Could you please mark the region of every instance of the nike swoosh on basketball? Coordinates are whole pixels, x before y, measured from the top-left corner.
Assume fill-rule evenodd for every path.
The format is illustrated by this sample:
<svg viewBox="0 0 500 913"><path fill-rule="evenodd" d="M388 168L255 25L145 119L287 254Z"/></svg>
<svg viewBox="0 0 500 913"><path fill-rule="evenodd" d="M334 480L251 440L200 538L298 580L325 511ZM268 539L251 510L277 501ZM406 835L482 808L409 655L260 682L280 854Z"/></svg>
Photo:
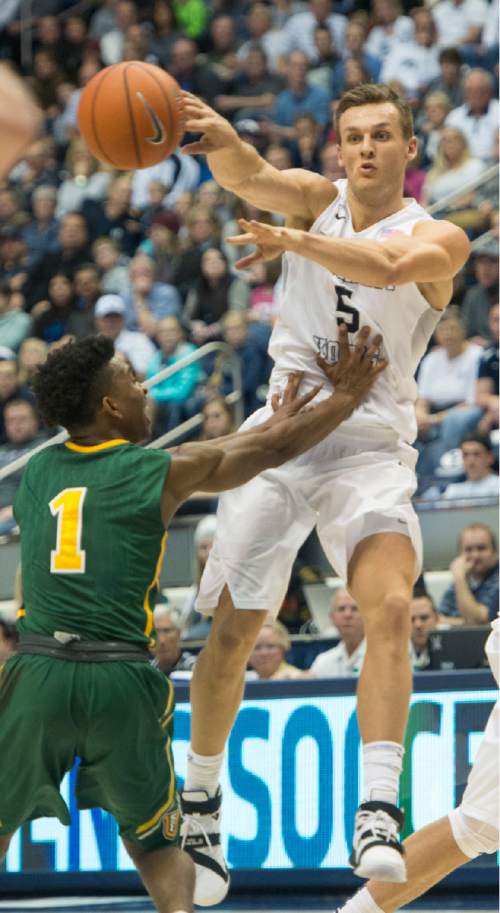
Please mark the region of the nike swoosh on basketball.
<svg viewBox="0 0 500 913"><path fill-rule="evenodd" d="M159 145L165 142L166 134L164 126L157 113L150 105L144 96L141 92L137 92L136 94L148 113L151 119L152 125L155 131L154 135L150 137L145 137L146 141L154 145Z"/></svg>

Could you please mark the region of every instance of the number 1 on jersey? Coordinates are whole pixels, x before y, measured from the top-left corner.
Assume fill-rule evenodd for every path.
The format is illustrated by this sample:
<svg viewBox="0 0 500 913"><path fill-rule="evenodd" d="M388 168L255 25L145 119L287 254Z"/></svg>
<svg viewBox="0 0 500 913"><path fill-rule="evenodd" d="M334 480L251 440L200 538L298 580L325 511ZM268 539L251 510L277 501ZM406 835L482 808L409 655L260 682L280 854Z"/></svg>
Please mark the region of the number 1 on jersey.
<svg viewBox="0 0 500 913"><path fill-rule="evenodd" d="M51 550L51 573L85 573L86 553L81 548L81 543L83 520L83 505L87 491L86 486L76 488L67 488L58 493L49 503L49 507L53 516L57 516L57 546L55 550Z"/></svg>

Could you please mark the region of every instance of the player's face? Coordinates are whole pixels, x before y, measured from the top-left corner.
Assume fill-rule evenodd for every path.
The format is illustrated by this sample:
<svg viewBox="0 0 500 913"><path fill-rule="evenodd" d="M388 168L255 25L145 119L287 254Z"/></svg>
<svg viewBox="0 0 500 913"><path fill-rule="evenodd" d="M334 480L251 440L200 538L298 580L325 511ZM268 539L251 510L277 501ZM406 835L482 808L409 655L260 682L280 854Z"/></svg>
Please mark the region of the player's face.
<svg viewBox="0 0 500 913"><path fill-rule="evenodd" d="M389 193L393 193L402 187L405 169L408 163L416 157L416 137L406 140L403 135L399 112L392 103L385 103L371 104L350 108L342 114L340 121L339 163L344 166L350 184L356 195L362 201L375 202Z"/></svg>
<svg viewBox="0 0 500 913"><path fill-rule="evenodd" d="M151 429L151 421L147 408L146 392L142 384L137 378L129 365L116 355L111 364L113 375L109 398L113 403L115 410L114 423L124 438L134 443L140 443L149 437Z"/></svg>

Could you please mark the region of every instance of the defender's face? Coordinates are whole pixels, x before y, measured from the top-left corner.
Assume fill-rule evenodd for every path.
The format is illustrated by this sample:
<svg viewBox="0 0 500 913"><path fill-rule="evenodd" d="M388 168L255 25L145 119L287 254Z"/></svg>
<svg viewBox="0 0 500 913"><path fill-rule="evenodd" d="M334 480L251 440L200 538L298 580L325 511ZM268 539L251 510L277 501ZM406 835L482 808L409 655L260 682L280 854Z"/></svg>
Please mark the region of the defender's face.
<svg viewBox="0 0 500 913"><path fill-rule="evenodd" d="M392 103L371 104L350 108L341 115L339 143L339 163L344 166L348 179L355 192L372 194L391 188L395 190L402 184L406 165L415 158L417 149L415 136L408 140L404 139L399 113Z"/></svg>
<svg viewBox="0 0 500 913"><path fill-rule="evenodd" d="M147 407L146 390L136 377L132 369L119 357L115 356L112 360L111 367L113 374L109 398L115 409L115 424L124 438L133 443L140 443L150 436L151 428L151 421Z"/></svg>

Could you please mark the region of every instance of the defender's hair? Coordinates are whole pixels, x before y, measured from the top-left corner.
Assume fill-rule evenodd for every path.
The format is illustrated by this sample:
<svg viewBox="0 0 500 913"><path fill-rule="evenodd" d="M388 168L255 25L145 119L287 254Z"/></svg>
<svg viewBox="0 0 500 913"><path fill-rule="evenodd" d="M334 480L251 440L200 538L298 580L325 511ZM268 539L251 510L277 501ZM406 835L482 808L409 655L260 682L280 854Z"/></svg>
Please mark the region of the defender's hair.
<svg viewBox="0 0 500 913"><path fill-rule="evenodd" d="M413 118L410 106L404 99L388 86L383 84L364 83L347 91L341 96L336 113L336 126L337 140L340 144L341 139L340 126L340 120L343 113L350 108L372 104L391 103L398 111L404 138L408 140L414 135Z"/></svg>
<svg viewBox="0 0 500 913"><path fill-rule="evenodd" d="M32 385L36 397L38 408L44 422L51 427L80 428L93 421L98 407L109 386L109 376L106 369L114 354L113 342L103 336L90 336L83 339L69 342L50 353L46 361L38 370L33 380Z"/></svg>

